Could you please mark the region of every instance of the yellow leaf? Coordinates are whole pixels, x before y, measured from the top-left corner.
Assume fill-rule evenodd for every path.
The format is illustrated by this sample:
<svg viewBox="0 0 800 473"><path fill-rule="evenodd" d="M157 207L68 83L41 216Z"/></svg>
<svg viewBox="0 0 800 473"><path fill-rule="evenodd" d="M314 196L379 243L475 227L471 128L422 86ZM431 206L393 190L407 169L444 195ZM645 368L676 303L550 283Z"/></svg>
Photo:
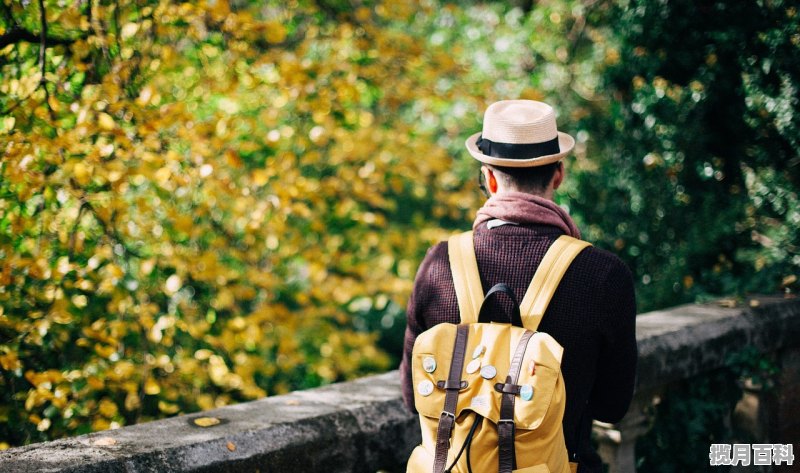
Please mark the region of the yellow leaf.
<svg viewBox="0 0 800 473"><path fill-rule="evenodd" d="M0 131L5 132L9 132L14 129L15 123L15 117L10 116L3 118L2 128L1 126Z"/></svg>
<svg viewBox="0 0 800 473"><path fill-rule="evenodd" d="M110 422L106 419L101 417L97 417L92 420L91 427L92 431L106 430L110 428L111 426Z"/></svg>
<svg viewBox="0 0 800 473"><path fill-rule="evenodd" d="M129 392L126 397L124 403L125 409L130 412L134 411L141 406L141 400L136 392Z"/></svg>
<svg viewBox="0 0 800 473"><path fill-rule="evenodd" d="M49 314L50 319L54 322L60 324L68 324L72 322L73 318L71 314L66 310L65 303L59 301L54 304ZM85 296L82 295L78 296L73 296L73 303L75 302L75 298L83 297L85 300ZM80 298L78 301L80 302Z"/></svg>
<svg viewBox="0 0 800 473"><path fill-rule="evenodd" d="M283 24L276 21L268 24L266 30L266 38L269 43L279 43L283 41L286 37L286 29Z"/></svg>
<svg viewBox="0 0 800 473"><path fill-rule="evenodd" d="M154 175L157 182L162 185L166 183L169 179L171 175L171 170L167 167L163 167L156 171Z"/></svg>
<svg viewBox="0 0 800 473"><path fill-rule="evenodd" d="M98 412L103 416L107 418L111 418L118 414L118 408L116 404L109 399L102 399L99 404L98 408Z"/></svg>
<svg viewBox="0 0 800 473"><path fill-rule="evenodd" d="M121 29L121 35L122 39L127 39L131 37L136 34L139 29L139 24L130 22L124 25Z"/></svg>
<svg viewBox="0 0 800 473"><path fill-rule="evenodd" d="M40 421L37 425L37 430L41 432L45 432L46 431L50 428L51 424L51 420L47 418L45 418Z"/></svg>
<svg viewBox="0 0 800 473"><path fill-rule="evenodd" d="M116 125L114 120L109 114L105 113L100 113L98 116L98 124L102 130L107 131L111 131L115 129Z"/></svg>
<svg viewBox="0 0 800 473"><path fill-rule="evenodd" d="M161 390L160 386L156 380L152 378L148 378L145 383L144 388L144 392L149 395L155 395L160 394Z"/></svg>
<svg viewBox="0 0 800 473"><path fill-rule="evenodd" d="M4 370L9 371L13 371L22 367L17 355L16 352L12 351L8 353L0 354L0 365Z"/></svg>
<svg viewBox="0 0 800 473"><path fill-rule="evenodd" d="M86 379L90 387L94 390L98 391L104 388L105 384L103 380L95 376L90 376Z"/></svg>
<svg viewBox="0 0 800 473"><path fill-rule="evenodd" d="M213 396L206 394L201 394L196 397L197 404L201 410L209 410L215 407L214 400Z"/></svg>
<svg viewBox="0 0 800 473"><path fill-rule="evenodd" d="M82 162L79 162L74 165L73 170L73 174L77 182L82 186L86 185L90 182L92 169L91 167Z"/></svg>
<svg viewBox="0 0 800 473"><path fill-rule="evenodd" d="M169 295L176 293L182 286L182 281L181 277L176 274L172 274L167 280L164 285L165 292Z"/></svg>
<svg viewBox="0 0 800 473"><path fill-rule="evenodd" d="M356 10L355 15L356 19L360 22L365 22L369 20L371 16L371 10L365 7L361 7Z"/></svg>
<svg viewBox="0 0 800 473"><path fill-rule="evenodd" d="M258 186L262 186L268 182L269 176L268 172L262 169L254 170L252 175L253 183Z"/></svg>
<svg viewBox="0 0 800 473"><path fill-rule="evenodd" d="M110 358L112 354L116 352L116 349L113 347L108 345L96 344L94 348L96 353L103 358Z"/></svg>
<svg viewBox="0 0 800 473"><path fill-rule="evenodd" d="M200 427L209 427L217 425L221 422L218 418L212 417L201 417L193 420L194 424Z"/></svg>
<svg viewBox="0 0 800 473"><path fill-rule="evenodd" d="M83 308L87 306L88 300L86 296L81 294L77 294L79 295L75 295L71 298L73 305L78 308Z"/></svg>
<svg viewBox="0 0 800 473"><path fill-rule="evenodd" d="M180 407L176 404L170 403L163 401L159 401L158 406L159 410L164 413L169 415L178 413L180 411Z"/></svg>
<svg viewBox="0 0 800 473"><path fill-rule="evenodd" d="M693 277L690 275L686 275L683 279L683 284L686 289L690 289L693 286L694 282Z"/></svg>
<svg viewBox="0 0 800 473"><path fill-rule="evenodd" d="M729 308L733 308L737 306L737 302L735 299L729 298L725 298L727 299L720 299L717 303L720 307Z"/></svg>

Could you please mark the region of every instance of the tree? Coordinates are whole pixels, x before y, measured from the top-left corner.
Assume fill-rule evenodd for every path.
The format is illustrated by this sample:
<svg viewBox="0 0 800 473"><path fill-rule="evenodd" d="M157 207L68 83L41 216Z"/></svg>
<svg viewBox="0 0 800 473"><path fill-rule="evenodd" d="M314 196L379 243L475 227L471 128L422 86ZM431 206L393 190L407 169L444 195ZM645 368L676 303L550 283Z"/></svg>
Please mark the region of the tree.
<svg viewBox="0 0 800 473"><path fill-rule="evenodd" d="M609 104L606 115L590 115L583 124L592 136L599 169L611 170L583 174L577 192L583 199L597 204L580 208L581 215L592 225L589 237L621 251L641 281L639 296L647 307L661 307L701 296L739 294L749 291L771 292L795 284L800 257L797 152L800 134L797 94L800 66L798 9L789 2L649 1L616 2L607 21L617 27L609 45L615 62L602 73Z"/></svg>
<svg viewBox="0 0 800 473"><path fill-rule="evenodd" d="M233 5L223 1L196 4L167 2L62 2L2 3L0 52L3 161L0 165L0 399L0 438L6 446L96 430L334 381L388 368L391 360L380 346L376 328L400 318L415 266L428 244L444 235L440 223L460 219L474 198L448 171L449 158L411 116L422 88L430 88L433 75L457 69L444 49L424 50L402 28L412 12L401 5L379 5L332 19L329 12L307 2Z"/></svg>

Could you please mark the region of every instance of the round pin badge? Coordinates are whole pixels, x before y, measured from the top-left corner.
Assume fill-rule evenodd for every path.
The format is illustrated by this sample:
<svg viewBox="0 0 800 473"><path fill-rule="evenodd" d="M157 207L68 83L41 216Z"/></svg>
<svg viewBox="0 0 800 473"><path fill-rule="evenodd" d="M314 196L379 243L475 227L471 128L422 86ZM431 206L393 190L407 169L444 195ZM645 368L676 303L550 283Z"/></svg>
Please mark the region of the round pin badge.
<svg viewBox="0 0 800 473"><path fill-rule="evenodd" d="M521 398L525 401L529 401L532 399L533 395L533 387L530 385L523 385L519 387L521 388L519 393Z"/></svg>
<svg viewBox="0 0 800 473"><path fill-rule="evenodd" d="M485 346L483 345L478 345L474 350L472 354L472 358L475 359L479 358L485 351Z"/></svg>
<svg viewBox="0 0 800 473"><path fill-rule="evenodd" d="M424 370L429 373L433 373L436 369L437 368L437 364L434 358L432 357L427 357L423 359L422 364Z"/></svg>
<svg viewBox="0 0 800 473"><path fill-rule="evenodd" d="M419 383L417 387L418 393L423 396L428 396L433 393L434 388L433 383L429 380L424 380Z"/></svg>
<svg viewBox="0 0 800 473"><path fill-rule="evenodd" d="M472 374L479 370L481 364L479 359L475 359L468 363L466 367L466 371L468 374Z"/></svg>
<svg viewBox="0 0 800 473"><path fill-rule="evenodd" d="M489 380L494 379L497 373L497 372L496 368L492 365L487 365L483 367L482 366L480 373L483 378Z"/></svg>

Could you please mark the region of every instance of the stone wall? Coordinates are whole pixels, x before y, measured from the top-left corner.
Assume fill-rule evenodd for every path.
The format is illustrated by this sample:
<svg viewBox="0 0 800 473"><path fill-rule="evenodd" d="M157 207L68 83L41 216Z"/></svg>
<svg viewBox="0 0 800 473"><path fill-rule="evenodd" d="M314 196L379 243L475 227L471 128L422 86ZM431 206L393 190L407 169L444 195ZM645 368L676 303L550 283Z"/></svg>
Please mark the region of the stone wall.
<svg viewBox="0 0 800 473"><path fill-rule="evenodd" d="M600 454L610 467L609 473L635 473L635 439L647 432L650 424L648 416L653 402L670 383L689 378L722 367L730 357L745 348L752 347L762 353L772 355L782 370L772 390L749 389L736 410L740 428L745 428L762 443L795 443L795 448L800 452L800 436L796 435L800 413L800 398L796 395L800 387L800 365L797 358L800 351L800 299L787 299L779 297L762 297L747 300L738 307L726 307L731 302L686 305L639 315L637 319L637 338L639 349L639 361L636 394L626 417L617 425L596 424L595 431L600 442ZM800 472L800 454L794 469L779 470ZM720 439L720 443L729 442L733 439ZM710 445L699 445L698 448L708 449Z"/></svg>
<svg viewBox="0 0 800 473"><path fill-rule="evenodd" d="M301 472L305 471L350 472L404 471L403 463L419 439L417 419L405 411L400 400L399 375L395 372L193 414L55 441L0 451L0 473L54 472ZM596 425L602 454L613 472L635 472L633 457L636 438L647 430L646 407L660 386L723 366L728 357L745 346L753 346L765 353L775 353L783 367L775 389L765 396L756 395L758 409L743 410L767 442L790 443L800 439L800 299L764 298L728 309L717 304L687 305L640 315L636 322L640 356L636 399L625 419L619 425ZM202 428L194 422L202 416L219 420L217 425ZM796 448L800 466L800 444Z"/></svg>

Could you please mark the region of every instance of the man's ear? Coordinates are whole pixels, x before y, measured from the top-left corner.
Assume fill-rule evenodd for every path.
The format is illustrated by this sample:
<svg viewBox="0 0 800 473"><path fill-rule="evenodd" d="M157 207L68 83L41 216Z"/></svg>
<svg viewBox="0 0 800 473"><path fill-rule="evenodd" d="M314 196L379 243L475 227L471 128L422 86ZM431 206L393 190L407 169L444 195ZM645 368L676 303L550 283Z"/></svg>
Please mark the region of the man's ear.
<svg viewBox="0 0 800 473"><path fill-rule="evenodd" d="M490 194L493 195L497 193L498 187L497 179L492 169L485 165L481 167L481 172L483 173L486 184L487 189Z"/></svg>
<svg viewBox="0 0 800 473"><path fill-rule="evenodd" d="M563 161L559 161L553 177L552 184L554 190L558 189L562 183L564 178L565 172L564 168Z"/></svg>

